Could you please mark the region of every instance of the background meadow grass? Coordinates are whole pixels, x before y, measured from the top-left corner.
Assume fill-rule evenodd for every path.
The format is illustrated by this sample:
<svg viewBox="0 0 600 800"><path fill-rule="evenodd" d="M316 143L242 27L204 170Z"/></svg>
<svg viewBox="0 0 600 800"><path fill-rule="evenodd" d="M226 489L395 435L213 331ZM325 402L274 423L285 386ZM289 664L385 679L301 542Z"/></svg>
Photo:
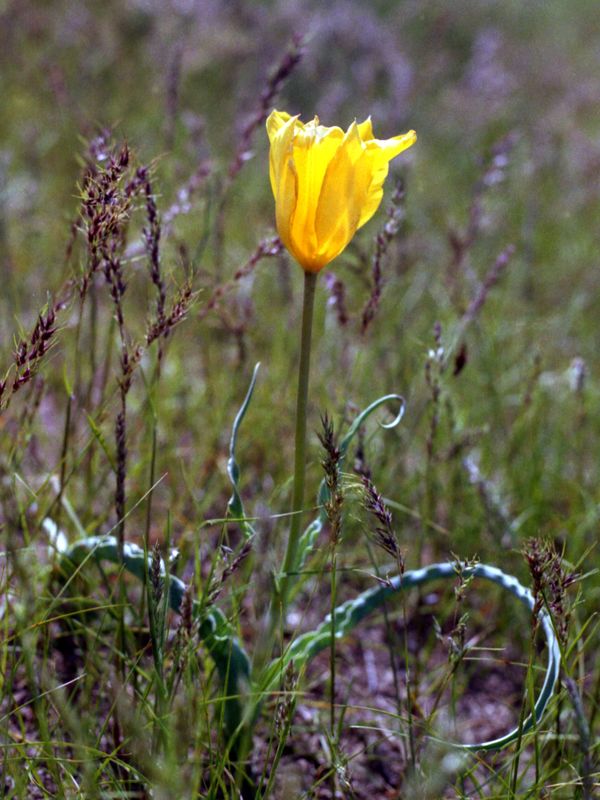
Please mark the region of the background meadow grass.
<svg viewBox="0 0 600 800"><path fill-rule="evenodd" d="M564 556L564 568L585 577L570 589L572 612L566 674L577 682L590 740L564 687L534 742L460 765L425 742L411 765L397 708L383 618L339 646L339 709L347 723L339 742L328 742L327 657L308 670L271 797L331 797L330 766L337 765L337 794L346 797L591 797L598 774L600 663L597 656L600 393L597 269L600 208L600 19L595 2L331 2L168 2L42 3L0 1L0 97L0 377L7 375L0 408L1 619L0 792L7 797L235 797L231 765L219 742L210 660L176 617L166 619L164 676L173 682L164 706L157 705L156 663L148 646L148 620L138 584L128 582L126 657L118 654L119 592L112 571L83 570L67 592L55 578L42 521L51 515L71 540L115 527L116 419L120 409L120 343L107 283L98 272L81 315L77 285L89 262L81 197L85 168L102 172L127 142L130 179L146 165L160 221L160 274L168 308L186 296L185 318L143 352L127 397L126 537L179 548L176 571L203 596L213 573L225 576L219 600L247 643L260 640L272 577L283 559L293 459L293 415L301 304L302 272L276 244L263 117L274 107L344 126L370 115L381 138L416 128L419 142L393 165L381 210L319 281L313 347L308 498L314 498L322 476L319 414L327 411L340 431L377 396L396 391L406 398L406 417L391 431L368 422L362 440L364 460L391 510L407 566L475 556L531 583L523 548L531 537L547 540ZM472 741L506 731L518 718L529 650L529 620L502 597L478 585L469 592L469 635L507 651L486 667L461 662L454 685L457 735ZM425 709L447 661L443 637L436 641L432 615L449 634L460 613L451 592L436 591L390 610L388 633L407 644L419 702ZM125 326L132 353L156 318L157 288L144 247L149 201L142 190L131 201L123 266ZM373 584L374 560L383 575L395 569L364 533L372 524L362 506L351 454L346 467L345 530L338 554L340 601ZM258 532L251 555L229 575L227 550L239 546L238 529L222 524L230 491L226 470L230 428L258 360L263 366L236 448L244 502ZM311 628L328 612L327 537L323 537L293 616L292 627ZM259 776L269 754L275 699L257 733L251 769ZM32 331L41 312L48 331L48 347L31 358ZM391 241L381 246L382 289L378 290L372 262L387 223ZM376 314L363 331L364 308L374 296ZM404 187L393 201L395 178Z"/></svg>

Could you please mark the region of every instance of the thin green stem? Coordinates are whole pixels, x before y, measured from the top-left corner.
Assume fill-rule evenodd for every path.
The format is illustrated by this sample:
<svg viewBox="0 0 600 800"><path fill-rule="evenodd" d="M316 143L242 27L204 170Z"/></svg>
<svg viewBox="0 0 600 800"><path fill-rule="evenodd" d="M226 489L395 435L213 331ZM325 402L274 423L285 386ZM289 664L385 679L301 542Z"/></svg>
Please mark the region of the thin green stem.
<svg viewBox="0 0 600 800"><path fill-rule="evenodd" d="M337 748L338 738L336 732L336 711L335 707L336 697L336 621L337 587L336 573L337 569L337 542L334 536L331 546L331 608L330 606L331 620L330 653L330 717L332 766L331 779L331 789L333 798L337 797L337 773L335 767L335 763L337 760Z"/></svg>
<svg viewBox="0 0 600 800"><path fill-rule="evenodd" d="M59 487L55 507L54 517L57 527L60 527L62 510L62 497L65 489L66 481L67 461L71 431L72 408L74 396L74 392L67 379L68 392L60 464L60 468ZM81 356L81 333L83 317L85 296L81 298L79 305L75 343L75 387L80 386Z"/></svg>
<svg viewBox="0 0 600 800"><path fill-rule="evenodd" d="M283 617L286 608L294 572L297 567L299 542L302 526L302 511L304 502L306 446L307 412L313 313L317 273L305 272L301 343L296 412L295 447L294 475L291 524L284 563L280 595L281 611Z"/></svg>
<svg viewBox="0 0 600 800"><path fill-rule="evenodd" d="M336 578L337 564L337 557L336 542L332 543L331 566L331 605L330 610L332 623L331 624L330 649L330 724L332 741L336 742L336 718L335 711L336 689L336 622L335 613L337 602L337 582Z"/></svg>

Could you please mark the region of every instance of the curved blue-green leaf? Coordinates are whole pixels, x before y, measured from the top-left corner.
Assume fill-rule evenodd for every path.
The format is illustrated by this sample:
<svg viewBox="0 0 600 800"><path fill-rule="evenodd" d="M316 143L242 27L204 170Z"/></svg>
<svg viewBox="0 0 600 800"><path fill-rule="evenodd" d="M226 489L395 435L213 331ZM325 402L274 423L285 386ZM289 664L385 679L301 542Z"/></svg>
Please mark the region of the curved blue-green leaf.
<svg viewBox="0 0 600 800"><path fill-rule="evenodd" d="M227 739L232 738L244 721L245 698L250 688L250 662L233 629L220 609L213 605L208 607L196 600L192 605L192 615L198 622L199 635L214 663L225 692L224 719ZM117 539L113 536L96 536L79 540L65 551L60 562L61 571L68 577L90 559L98 562L107 561L117 565L121 564ZM143 549L127 541L123 548L123 567L141 581L145 581L146 569L151 568L151 555L146 562ZM169 572L168 596L170 609L179 613L187 585ZM166 577L165 565L161 560L161 576Z"/></svg>
<svg viewBox="0 0 600 800"><path fill-rule="evenodd" d="M405 401L402 396L394 393L382 396L372 403L358 415L352 423L346 434L341 441L339 447L343 461L346 455L349 445L361 426L366 422L370 415L382 406L389 402L396 401L400 403L400 409L395 418L390 423L380 423L381 427L388 429L396 427L403 418L405 410Z"/></svg>
<svg viewBox="0 0 600 800"><path fill-rule="evenodd" d="M227 506L228 516L233 517L238 524L246 540L254 535L254 529L246 518L241 497L239 491L239 482L240 472L235 456L235 452L239 428L249 406L256 383L260 362L255 365L250 384L243 402L234 420L230 439L229 454L227 465L227 473L231 483L233 491Z"/></svg>
<svg viewBox="0 0 600 800"><path fill-rule="evenodd" d="M388 584L376 586L335 609L335 638L339 639L352 631L367 617L400 592L440 579L456 578L456 563L441 563L405 573L392 579ZM548 660L544 682L534 706L534 713L527 718L521 726L496 739L472 744L456 744L455 746L469 751L501 749L515 741L539 722L553 693L559 675L561 654L550 616L546 610L541 610L539 618L548 648ZM292 642L284 654L269 665L260 681L260 690L266 694L276 689L287 665L293 660L295 669L299 670L323 650L331 646L331 615L328 615L317 629L300 636ZM532 593L515 578L492 566L478 563L474 566L464 565L462 574L466 576L472 575L495 583L512 594L532 611L535 603Z"/></svg>
<svg viewBox="0 0 600 800"><path fill-rule="evenodd" d="M395 418L389 423L380 423L382 428L389 429L398 425L404 416L405 408L405 399L399 394L388 394L379 398L358 414L351 424L347 432L340 442L339 446L340 454L339 468L342 469L350 444L360 428L374 412L384 405L391 402L400 402L400 409ZM324 479L319 486L317 498L319 513L316 519L312 521L302 534L299 544L299 569L302 569L316 542L326 520L325 506L329 498L329 491Z"/></svg>
<svg viewBox="0 0 600 800"><path fill-rule="evenodd" d="M292 661L298 671L331 643L331 615L327 616L318 628L295 639L282 656L270 663L257 682L252 681L248 657L223 613L216 606L207 607L195 600L192 611L199 624L199 634L214 661L226 694L224 701L226 736L232 742L243 726L252 726L259 714L261 705L260 699L277 690L286 667ZM457 563L442 563L407 572L369 590L335 609L335 638L339 639L351 632L367 617L400 592L435 580L456 578ZM560 670L561 654L551 618L546 610L541 610L538 617L547 643L548 659L543 685L534 705L533 713L519 727L496 739L472 744L452 743L455 747L470 751L501 749L516 741L539 722L553 694ZM114 536L86 538L75 543L64 554L61 560L62 569L69 576L89 559L120 564L118 543ZM483 564L471 565L466 564L460 567L463 575L478 577L495 583L518 599L530 610L534 610L535 602L532 593L515 578L492 566ZM147 569L143 549L126 542L123 551L123 562L126 569L143 581ZM175 611L179 611L187 586L175 576L169 574L169 605ZM164 576L166 571L161 563L161 570Z"/></svg>

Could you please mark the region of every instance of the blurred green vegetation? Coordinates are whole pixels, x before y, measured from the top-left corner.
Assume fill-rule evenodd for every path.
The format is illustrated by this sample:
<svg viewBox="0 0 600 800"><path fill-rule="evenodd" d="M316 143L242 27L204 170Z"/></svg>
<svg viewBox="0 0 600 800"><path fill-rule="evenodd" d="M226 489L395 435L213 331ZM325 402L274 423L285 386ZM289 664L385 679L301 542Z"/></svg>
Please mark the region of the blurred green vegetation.
<svg viewBox="0 0 600 800"><path fill-rule="evenodd" d="M71 260L64 256L78 208L82 166L89 140L108 127L116 144L127 140L139 164L149 164L162 222L201 162L210 172L171 225L165 225L160 260L171 298L191 269L196 302L166 344L160 381L153 385L154 353L144 358L129 400L128 535L137 540L144 528L153 424L149 394L156 410L158 443L151 537L163 540L169 525L186 563L209 556L217 534L202 522L223 516L229 491L225 470L229 430L257 360L264 366L237 446L245 503L264 539L255 566L262 578L281 560L285 527L274 518L288 509L302 274L287 256L264 259L210 311L206 302L251 256L259 241L274 234L274 208L268 180L268 148L262 123L253 134L251 156L222 195L244 125L260 105L260 93L295 35L304 36L304 56L275 101L276 107L343 127L370 114L381 138L416 128L419 140L391 169L406 184L405 219L382 262L384 287L378 314L364 335L359 318L371 291L373 240L384 221L394 182L390 178L382 208L343 255L319 277L309 429L318 430L320 412L329 411L339 428L379 395L399 391L408 401L403 424L390 432L367 426L365 454L378 488L389 499L408 564L474 554L529 581L520 549L527 537L549 537L579 573L598 568L600 409L599 265L600 171L600 19L596 0L479 0L379 2L257 2L205 0L109 0L105 2L4 0L0 5L0 98L0 271L0 373L9 368L16 332L31 329L42 306L86 263L85 240L79 235ZM71 409L66 493L90 534L114 525L112 470L105 451L92 436L87 415L95 419L112 453L117 396L116 354L110 369L109 402L101 407L81 389L91 378L89 324L82 327L77 368L76 300L60 312L58 341L38 373L44 384L36 415L26 418L36 384L23 388L0 421L7 442L1 467L34 544L36 527L56 495L50 476L60 472L69 382L81 377ZM141 340L154 300L142 257L127 263L126 318L132 337ZM340 557L348 566L367 564L359 505L352 501ZM98 278L98 361L115 342L109 296ZM501 252L511 244L515 251L471 319L469 310ZM597 574L583 583L579 623L600 607ZM343 282L350 322L340 326L331 296L331 275ZM317 438L312 435L308 479L311 498L321 478ZM596 632L581 674L598 674ZM598 685L591 680L581 686L590 709L598 707ZM140 242L144 209L133 217L130 246ZM12 515L13 496L5 501L5 528ZM440 389L435 401L427 370ZM341 596L355 592L349 580Z"/></svg>

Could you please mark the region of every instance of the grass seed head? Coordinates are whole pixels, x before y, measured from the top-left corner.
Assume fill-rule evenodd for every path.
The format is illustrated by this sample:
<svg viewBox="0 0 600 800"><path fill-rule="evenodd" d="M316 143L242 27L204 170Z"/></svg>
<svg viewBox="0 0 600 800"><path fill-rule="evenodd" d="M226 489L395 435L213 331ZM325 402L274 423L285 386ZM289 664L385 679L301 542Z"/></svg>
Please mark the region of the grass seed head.
<svg viewBox="0 0 600 800"><path fill-rule="evenodd" d="M364 496L363 503L366 510L376 519L378 523L372 532L374 543L395 559L402 575L405 568L404 560L394 528L392 515L385 503L383 498L368 475L362 474L361 479L364 490Z"/></svg>

